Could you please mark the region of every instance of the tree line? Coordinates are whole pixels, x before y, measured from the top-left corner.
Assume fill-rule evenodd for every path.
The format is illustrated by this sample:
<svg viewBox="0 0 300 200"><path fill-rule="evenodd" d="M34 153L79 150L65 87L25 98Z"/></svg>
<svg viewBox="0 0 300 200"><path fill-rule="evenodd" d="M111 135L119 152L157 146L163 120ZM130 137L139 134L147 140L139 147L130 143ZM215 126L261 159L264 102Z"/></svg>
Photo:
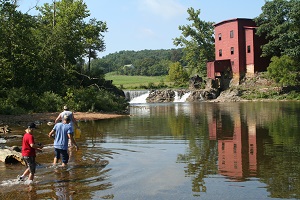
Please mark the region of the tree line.
<svg viewBox="0 0 300 200"><path fill-rule="evenodd" d="M151 50L131 51L127 50L121 51L114 53L109 54L101 58L95 59L91 61L91 71L97 70L101 69L103 73L115 72L121 75L128 75L151 76L155 76L168 75L169 63L180 62L184 66L188 65L182 59L183 55L183 51L181 47L177 49L169 49Z"/></svg>
<svg viewBox="0 0 300 200"><path fill-rule="evenodd" d="M90 15L86 5L82 0L63 0L36 7L38 14L34 16L22 12L18 10L17 1L4 0L0 0L0 98L0 112L3 114L10 114L28 112L57 111L61 109L63 104L67 104L73 109L79 111L102 111L121 110L126 107L125 100L122 99L120 91L104 79L104 75L100 73L93 77L90 76L89 65L85 66L85 59L96 58L97 52L105 50L104 33L108 30L106 23L95 19L86 20Z"/></svg>
<svg viewBox="0 0 300 200"><path fill-rule="evenodd" d="M290 86L291 85L299 85L300 77L300 38L300 0L274 0L272 1L266 1L262 9L262 13L254 19L258 26L257 33L260 36L265 37L268 42L262 46L262 56L267 56L271 57L271 62L267 70L269 77L282 85Z"/></svg>

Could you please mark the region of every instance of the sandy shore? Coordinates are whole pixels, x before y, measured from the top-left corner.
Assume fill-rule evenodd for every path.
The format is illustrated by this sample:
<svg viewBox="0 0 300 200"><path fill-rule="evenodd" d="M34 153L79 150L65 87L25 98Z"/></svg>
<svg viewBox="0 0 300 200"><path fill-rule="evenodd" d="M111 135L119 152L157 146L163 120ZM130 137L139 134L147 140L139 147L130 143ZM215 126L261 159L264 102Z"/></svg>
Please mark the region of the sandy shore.
<svg viewBox="0 0 300 200"><path fill-rule="evenodd" d="M33 122L37 121L42 122L48 122L52 121L53 122L59 114L59 112L55 112L57 113L38 113L19 115L0 115L0 124L6 124L4 123L11 124L15 124L15 123L19 124ZM115 118L128 116L129 115L114 114L102 113L98 113L78 112L74 112L74 117L78 120L97 120Z"/></svg>

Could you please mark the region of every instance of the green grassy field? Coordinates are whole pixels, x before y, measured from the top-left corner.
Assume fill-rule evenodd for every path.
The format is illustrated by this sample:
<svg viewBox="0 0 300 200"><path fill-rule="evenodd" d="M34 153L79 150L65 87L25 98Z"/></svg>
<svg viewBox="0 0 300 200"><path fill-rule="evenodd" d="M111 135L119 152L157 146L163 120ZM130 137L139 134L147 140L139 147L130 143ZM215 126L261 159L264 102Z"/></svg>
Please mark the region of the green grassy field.
<svg viewBox="0 0 300 200"><path fill-rule="evenodd" d="M168 86L172 85L172 82L168 82L166 79L166 76L151 76L153 77L147 76L131 76L121 75L109 74L109 73L105 75L105 79L108 80L113 80L113 84L118 87L122 89L140 89L149 87L149 85L153 85L156 86L163 83L163 84Z"/></svg>

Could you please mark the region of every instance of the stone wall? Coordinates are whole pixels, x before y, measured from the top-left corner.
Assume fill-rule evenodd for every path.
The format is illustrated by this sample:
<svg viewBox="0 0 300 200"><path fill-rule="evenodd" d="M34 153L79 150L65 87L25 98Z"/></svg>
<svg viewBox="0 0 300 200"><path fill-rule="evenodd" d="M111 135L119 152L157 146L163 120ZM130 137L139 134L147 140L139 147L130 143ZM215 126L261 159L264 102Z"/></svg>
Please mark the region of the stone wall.
<svg viewBox="0 0 300 200"><path fill-rule="evenodd" d="M147 103L157 103L170 102L174 102L176 94L176 92L179 98L188 93L190 93L186 100L188 102L196 102L209 100L216 99L219 95L219 91L220 90L211 88L212 89L201 89L197 90L181 89L177 89L171 90L173 89L159 90L151 90L147 99L146 98Z"/></svg>

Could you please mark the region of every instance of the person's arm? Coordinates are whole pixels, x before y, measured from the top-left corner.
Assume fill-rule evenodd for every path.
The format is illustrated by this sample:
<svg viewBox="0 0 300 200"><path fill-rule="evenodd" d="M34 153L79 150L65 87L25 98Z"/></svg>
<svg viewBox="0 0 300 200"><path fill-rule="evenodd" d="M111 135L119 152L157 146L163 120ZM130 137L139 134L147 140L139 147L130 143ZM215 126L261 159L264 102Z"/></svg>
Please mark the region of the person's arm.
<svg viewBox="0 0 300 200"><path fill-rule="evenodd" d="M56 118L54 123L56 124L60 119L61 121L61 114L59 114L57 118Z"/></svg>
<svg viewBox="0 0 300 200"><path fill-rule="evenodd" d="M55 136L55 130L53 129L49 132L48 136L49 138L53 137L54 134Z"/></svg>
<svg viewBox="0 0 300 200"><path fill-rule="evenodd" d="M31 144L30 145L31 147L36 149L41 150L44 146L43 145Z"/></svg>
<svg viewBox="0 0 300 200"><path fill-rule="evenodd" d="M68 134L68 136L71 141L71 145L75 145L76 151L80 150L79 149L79 148L73 136L73 134Z"/></svg>
<svg viewBox="0 0 300 200"><path fill-rule="evenodd" d="M74 112L72 115L72 120L74 124L77 128L79 128L78 124L74 116Z"/></svg>

